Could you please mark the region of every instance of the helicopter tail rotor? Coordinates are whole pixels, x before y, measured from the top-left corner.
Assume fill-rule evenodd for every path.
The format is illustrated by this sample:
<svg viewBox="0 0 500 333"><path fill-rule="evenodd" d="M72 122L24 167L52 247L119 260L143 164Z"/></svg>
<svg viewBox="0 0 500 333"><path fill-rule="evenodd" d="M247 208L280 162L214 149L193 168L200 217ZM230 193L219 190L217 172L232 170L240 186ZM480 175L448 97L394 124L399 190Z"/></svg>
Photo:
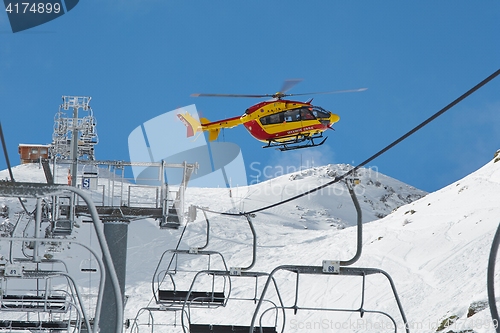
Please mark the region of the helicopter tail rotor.
<svg viewBox="0 0 500 333"><path fill-rule="evenodd" d="M187 112L183 114L179 113L177 116L187 128L187 137L191 137L195 135L196 132L201 131L201 126L200 122L188 113Z"/></svg>

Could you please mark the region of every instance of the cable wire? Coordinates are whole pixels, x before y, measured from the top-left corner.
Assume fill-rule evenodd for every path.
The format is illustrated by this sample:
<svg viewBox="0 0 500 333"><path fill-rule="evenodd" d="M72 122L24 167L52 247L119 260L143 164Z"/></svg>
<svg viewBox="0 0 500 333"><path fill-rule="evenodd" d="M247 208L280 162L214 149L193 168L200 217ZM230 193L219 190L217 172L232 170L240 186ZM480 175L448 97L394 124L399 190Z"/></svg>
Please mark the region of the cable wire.
<svg viewBox="0 0 500 333"><path fill-rule="evenodd" d="M0 137L2 142L2 146L4 153L5 159L8 169L10 177L12 182L15 182L10 162L7 150L4 136L1 124L1 121L0 124ZM34 214L28 211L21 197L17 197L22 207L26 214L30 215Z"/></svg>

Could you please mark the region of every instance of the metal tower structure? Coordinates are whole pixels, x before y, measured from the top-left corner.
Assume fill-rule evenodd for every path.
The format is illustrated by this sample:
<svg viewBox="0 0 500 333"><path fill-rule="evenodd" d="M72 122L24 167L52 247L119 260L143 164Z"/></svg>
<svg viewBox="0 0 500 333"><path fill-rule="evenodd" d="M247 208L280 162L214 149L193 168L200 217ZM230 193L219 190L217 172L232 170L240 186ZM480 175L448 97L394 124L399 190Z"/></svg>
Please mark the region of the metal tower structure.
<svg viewBox="0 0 500 333"><path fill-rule="evenodd" d="M92 110L89 104L92 97L72 96L62 96L63 103L59 107L59 109L55 116L54 129L52 137L51 154L52 158L65 159L80 159L95 160L94 147L98 142L98 138L96 128L97 123ZM87 113L84 117L79 117L79 109ZM64 111L73 110L73 114L69 115Z"/></svg>

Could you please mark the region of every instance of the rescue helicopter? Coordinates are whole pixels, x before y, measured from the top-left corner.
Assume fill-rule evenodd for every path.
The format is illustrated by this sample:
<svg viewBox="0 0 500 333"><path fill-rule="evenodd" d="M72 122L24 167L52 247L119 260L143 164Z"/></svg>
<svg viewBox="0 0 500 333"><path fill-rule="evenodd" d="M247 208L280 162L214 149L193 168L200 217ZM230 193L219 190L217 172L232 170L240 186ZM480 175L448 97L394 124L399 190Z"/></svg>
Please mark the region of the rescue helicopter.
<svg viewBox="0 0 500 333"><path fill-rule="evenodd" d="M312 99L305 102L295 101L283 98L291 96L299 96L317 94L328 94L365 91L366 88L307 93L287 94L286 92L301 80L296 79L285 81L281 90L273 94L250 95L244 94L213 94L197 93L190 96L195 97L213 97L272 98L247 108L243 115L211 122L205 118L198 120L188 113L180 113L176 115L187 128L187 137L194 136L197 132L208 131L208 141L215 141L218 137L221 129L243 125L254 138L267 144L262 148L274 148L285 151L320 146L326 141L327 137L322 135L326 130L333 129L332 125L340 120L339 116L318 106L311 105Z"/></svg>

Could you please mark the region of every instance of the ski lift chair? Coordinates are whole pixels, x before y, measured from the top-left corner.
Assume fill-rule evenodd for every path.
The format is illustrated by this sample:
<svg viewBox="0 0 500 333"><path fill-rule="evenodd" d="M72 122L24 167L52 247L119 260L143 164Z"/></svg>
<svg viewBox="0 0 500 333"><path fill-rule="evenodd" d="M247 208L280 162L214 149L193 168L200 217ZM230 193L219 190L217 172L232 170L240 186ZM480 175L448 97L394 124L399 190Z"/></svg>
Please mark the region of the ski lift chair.
<svg viewBox="0 0 500 333"><path fill-rule="evenodd" d="M204 251L196 249L189 250L168 250L163 253L159 262L153 278L153 291L157 304L181 306L185 302L190 302L202 306L224 306L226 301L226 295L230 289L230 280L225 276L220 279L216 278L216 274L208 274L211 278L209 290L201 291L197 291L177 288L177 282L191 281L191 276L199 271L187 270L179 266L179 256L195 256L199 257L203 256L207 258L206 267L210 269L213 261L212 256L220 257L220 265L223 270L227 272L227 266L221 253L214 251ZM172 254L166 270L158 271L167 252ZM168 284L169 288L162 287L162 284Z"/></svg>
<svg viewBox="0 0 500 333"><path fill-rule="evenodd" d="M221 276L226 276L231 279L231 289L234 289L234 283L238 280L240 281L244 278L254 278L255 281L253 294L249 297L235 297L229 294L226 301L226 309L241 301L247 302L249 301L255 304L258 300L258 277L268 277L268 273L244 271L238 272L236 276L233 271L200 271L194 278L189 291L191 291L196 282L197 278L205 274L211 274ZM186 301L183 305L181 321L183 327L189 326L189 332L194 333L205 333L212 332L216 333L235 332L250 332L251 327L247 325L237 324L215 324L195 323L191 322L191 315L193 302ZM272 333L277 333L278 315L278 310L276 310L275 316L270 326L261 325L258 327L253 328L253 332ZM283 308L283 302L280 295L278 293L279 302L281 306L278 306L270 300L263 300L264 302L269 303L276 309ZM272 281L277 289L276 283L273 278ZM200 311L200 307L196 307L196 312ZM187 325L185 322L184 318L187 318Z"/></svg>
<svg viewBox="0 0 500 333"><path fill-rule="evenodd" d="M282 310L285 314L285 310L290 311L295 315L300 311L320 312L321 311L330 313L334 312L341 313L359 313L361 319L365 314L371 314L381 316L389 320L393 327L386 326L380 329L392 330L396 333L398 326L397 322L391 315L386 312L374 309L369 309L365 308L366 294L366 278L371 275L380 274L388 280L403 323L405 327L406 332L409 333L409 326L393 281L389 274L380 269L372 268L350 267L338 267L332 270L327 260L322 266L307 266L285 265L275 268L270 274L254 312L249 331L259 327L261 321L268 311ZM299 305L299 289L300 281L299 277L303 275L310 275L323 276L328 275L333 277L344 276L361 278L361 295L359 303L359 307L346 307L306 306ZM296 274L294 297L294 304L285 306L283 304L279 305L273 305L261 311L263 300L275 274L280 271L287 271ZM284 332L286 320L283 315L283 330L280 332Z"/></svg>
<svg viewBox="0 0 500 333"><path fill-rule="evenodd" d="M174 308L161 306L159 307L146 307L139 309L134 319L132 320L127 320L130 326L125 325L125 328L130 328L130 333L139 333L140 329L145 326L148 330L152 333L154 332L154 328L161 327L168 327L168 332L184 332L186 328L182 327L182 324L178 322L178 312L183 310L179 308ZM157 320L155 314L159 314L172 315L167 320L162 322ZM147 316L147 322L141 322L144 314L148 315Z"/></svg>
<svg viewBox="0 0 500 333"><path fill-rule="evenodd" d="M0 322L0 330L27 330L43 332L54 332L67 330L71 327L81 328L85 316L82 310L82 300L74 295L77 286L72 285L72 280L66 272L62 271L42 270L38 268L34 270L29 269L30 261L21 259L5 265L5 269L1 278L0 309L5 314ZM68 290L52 288L53 280L60 278L66 281ZM49 264L60 263L56 260L44 260L37 265ZM37 319L33 322L33 313ZM26 316L26 320L21 320L22 316Z"/></svg>

